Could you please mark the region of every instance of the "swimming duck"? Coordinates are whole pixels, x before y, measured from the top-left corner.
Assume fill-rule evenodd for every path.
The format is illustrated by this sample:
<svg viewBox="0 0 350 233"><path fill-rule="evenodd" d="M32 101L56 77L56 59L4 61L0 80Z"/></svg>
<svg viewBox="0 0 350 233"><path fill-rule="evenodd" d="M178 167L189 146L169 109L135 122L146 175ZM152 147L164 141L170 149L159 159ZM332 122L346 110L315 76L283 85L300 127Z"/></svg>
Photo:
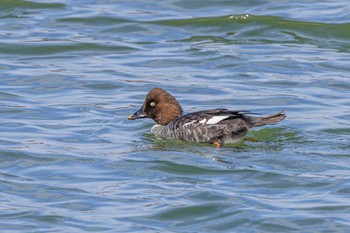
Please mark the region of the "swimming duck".
<svg viewBox="0 0 350 233"><path fill-rule="evenodd" d="M153 88L147 95L142 107L136 112L128 117L129 121L141 118L150 118L154 120L156 124L151 128L151 132L159 136L164 139L178 139L189 142L202 143L211 143L220 148L224 143L234 143L239 141L247 134L248 130L254 127L270 124L274 124L286 118L283 111L264 117L249 116L249 111L234 111L221 108L216 109L199 111L183 115L183 109L177 100L170 94L162 88Z"/></svg>

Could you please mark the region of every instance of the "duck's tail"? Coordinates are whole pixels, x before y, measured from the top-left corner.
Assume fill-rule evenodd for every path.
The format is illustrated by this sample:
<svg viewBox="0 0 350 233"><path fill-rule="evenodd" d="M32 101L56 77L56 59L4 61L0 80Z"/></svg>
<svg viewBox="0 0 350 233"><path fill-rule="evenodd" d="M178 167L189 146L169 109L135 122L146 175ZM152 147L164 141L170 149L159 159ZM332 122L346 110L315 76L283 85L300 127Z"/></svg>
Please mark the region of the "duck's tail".
<svg viewBox="0 0 350 233"><path fill-rule="evenodd" d="M284 111L279 111L281 112L264 117L251 117L253 127L266 125L269 124L274 124L280 121L281 121L286 118L286 114L285 116Z"/></svg>

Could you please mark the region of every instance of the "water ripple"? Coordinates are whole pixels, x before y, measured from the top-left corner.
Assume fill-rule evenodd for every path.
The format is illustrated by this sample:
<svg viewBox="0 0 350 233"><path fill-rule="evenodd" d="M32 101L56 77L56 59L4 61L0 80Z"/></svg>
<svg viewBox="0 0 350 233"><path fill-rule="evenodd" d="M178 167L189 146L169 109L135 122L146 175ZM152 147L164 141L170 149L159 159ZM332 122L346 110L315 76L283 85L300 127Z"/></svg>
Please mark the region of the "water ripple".
<svg viewBox="0 0 350 233"><path fill-rule="evenodd" d="M0 3L0 52L2 56L0 63L0 198L1 220L0 227L3 231L54 232L200 232L348 232L349 226L350 161L349 64L349 5L347 1L324 1L320 2L292 1L287 3L272 1L195 1L171 0L154 2L138 1L83 1L59 0L54 3L36 0L11 0ZM165 88L181 102L185 112L214 108L245 110L265 115L285 109L288 118L276 125L253 129L242 142L217 149L212 145L192 144L176 141L164 141L151 134L152 120L128 121L127 116L140 109L147 91L156 86Z"/></svg>

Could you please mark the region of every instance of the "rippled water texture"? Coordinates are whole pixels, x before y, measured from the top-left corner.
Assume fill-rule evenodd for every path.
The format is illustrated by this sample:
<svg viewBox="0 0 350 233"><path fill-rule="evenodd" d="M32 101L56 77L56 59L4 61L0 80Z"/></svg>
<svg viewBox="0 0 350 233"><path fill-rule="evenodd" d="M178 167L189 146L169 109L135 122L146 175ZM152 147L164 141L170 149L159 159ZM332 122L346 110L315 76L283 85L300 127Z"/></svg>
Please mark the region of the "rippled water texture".
<svg viewBox="0 0 350 233"><path fill-rule="evenodd" d="M170 0L160 1L66 0L44 1L1 0L0 6L0 232L7 232L209 232L350 232L350 7L349 1L300 1ZM242 143L217 149L210 145L197 145L159 140L149 133L151 120L128 121L127 116L139 108L147 92L155 86L164 88L177 97L186 112L215 108L244 109L263 114L286 110L288 118L280 124L253 129Z"/></svg>

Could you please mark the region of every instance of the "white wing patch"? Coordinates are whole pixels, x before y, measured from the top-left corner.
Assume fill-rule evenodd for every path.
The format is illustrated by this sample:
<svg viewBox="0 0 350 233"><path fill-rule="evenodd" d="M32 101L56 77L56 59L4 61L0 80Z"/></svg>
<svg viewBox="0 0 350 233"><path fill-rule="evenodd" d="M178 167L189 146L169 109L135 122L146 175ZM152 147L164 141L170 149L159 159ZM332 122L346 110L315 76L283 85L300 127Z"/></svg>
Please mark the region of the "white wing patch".
<svg viewBox="0 0 350 233"><path fill-rule="evenodd" d="M204 118L198 122L197 120L194 120L184 124L182 127L185 127L195 123L198 124L216 124L225 119L231 117L229 116L215 116L209 119L205 118Z"/></svg>
<svg viewBox="0 0 350 233"><path fill-rule="evenodd" d="M184 124L183 127L187 127L185 126L192 124L196 122L196 120L194 120L190 122Z"/></svg>
<svg viewBox="0 0 350 233"><path fill-rule="evenodd" d="M229 116L215 116L211 118L205 123L208 124L216 124L221 121L225 119L231 117Z"/></svg>
<svg viewBox="0 0 350 233"><path fill-rule="evenodd" d="M204 124L206 123L207 119L205 117L203 120L199 121L199 123Z"/></svg>

